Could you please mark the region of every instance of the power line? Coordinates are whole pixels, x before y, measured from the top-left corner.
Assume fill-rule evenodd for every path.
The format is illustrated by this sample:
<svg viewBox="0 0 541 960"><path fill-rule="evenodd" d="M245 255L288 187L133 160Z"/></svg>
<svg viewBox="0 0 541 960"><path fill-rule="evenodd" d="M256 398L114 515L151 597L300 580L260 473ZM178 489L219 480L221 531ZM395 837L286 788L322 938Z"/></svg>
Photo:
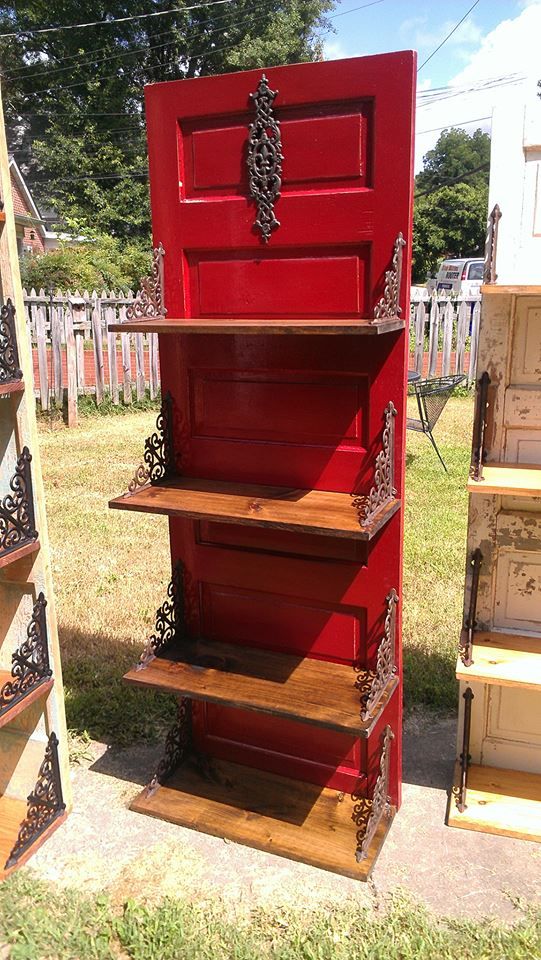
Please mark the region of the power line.
<svg viewBox="0 0 541 960"><path fill-rule="evenodd" d="M420 198L434 193L442 187L466 180L470 177L479 172L486 170L490 168L490 162L486 162L466 173L453 178L447 179L442 181L435 187L418 194L415 194L415 200L420 199Z"/></svg>
<svg viewBox="0 0 541 960"><path fill-rule="evenodd" d="M48 182L51 186L51 180L58 179L63 182L73 182L89 180L95 181L99 180L118 179L124 179L142 177L148 177L148 171L143 171L139 172L134 172L123 174L88 175L79 177L65 177L53 178L49 177L41 178L25 178L27 184L45 183ZM53 185L50 189L54 189Z"/></svg>
<svg viewBox="0 0 541 960"><path fill-rule="evenodd" d="M466 19L479 2L479 0L474 0L474 2L467 12L453 28L450 32L420 66L417 72L420 72L423 68L435 55L451 37Z"/></svg>
<svg viewBox="0 0 541 960"><path fill-rule="evenodd" d="M491 115L483 117L470 119L471 120L449 123L444 125L436 128L431 128L427 130L417 131L416 134L418 136L429 133L434 132L452 127L460 127L469 124L483 121L491 118Z"/></svg>

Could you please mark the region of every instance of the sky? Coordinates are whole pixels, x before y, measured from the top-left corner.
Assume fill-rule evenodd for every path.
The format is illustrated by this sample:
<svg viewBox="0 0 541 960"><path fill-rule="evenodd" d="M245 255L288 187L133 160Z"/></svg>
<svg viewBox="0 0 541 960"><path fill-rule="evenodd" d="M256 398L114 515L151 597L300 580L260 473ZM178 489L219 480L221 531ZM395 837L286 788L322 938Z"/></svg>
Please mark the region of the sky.
<svg viewBox="0 0 541 960"><path fill-rule="evenodd" d="M324 52L326 60L409 49L417 49L419 66L416 129L416 171L421 168L423 155L434 145L444 126L462 126L471 133L479 127L490 132L493 107L530 102L541 106L541 100L537 98L537 80L541 78L541 0L478 0L474 8L454 34L423 67L424 62L473 5L474 0L456 0L452 3L428 0L339 0L332 14L333 32L324 36ZM442 98L435 89L448 86L455 88ZM492 83L487 89L478 90L479 85L488 80Z"/></svg>

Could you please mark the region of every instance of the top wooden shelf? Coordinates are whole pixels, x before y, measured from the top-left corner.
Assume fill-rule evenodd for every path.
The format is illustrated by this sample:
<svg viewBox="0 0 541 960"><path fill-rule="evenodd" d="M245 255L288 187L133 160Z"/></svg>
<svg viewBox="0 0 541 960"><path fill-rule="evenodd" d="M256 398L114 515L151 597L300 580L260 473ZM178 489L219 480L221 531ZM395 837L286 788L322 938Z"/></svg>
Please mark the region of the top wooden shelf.
<svg viewBox="0 0 541 960"><path fill-rule="evenodd" d="M194 334L246 334L250 335L269 334L376 335L384 334L404 329L406 323L399 316L379 320L356 318L270 318L266 319L190 318L168 318L135 320L109 325L109 330L113 332L155 332L161 334Z"/></svg>
<svg viewBox="0 0 541 960"><path fill-rule="evenodd" d="M468 492L476 494L489 494L508 495L528 497L541 497L541 466L537 465L514 464L510 463L491 463L483 465L482 480L478 481L470 479L467 485Z"/></svg>

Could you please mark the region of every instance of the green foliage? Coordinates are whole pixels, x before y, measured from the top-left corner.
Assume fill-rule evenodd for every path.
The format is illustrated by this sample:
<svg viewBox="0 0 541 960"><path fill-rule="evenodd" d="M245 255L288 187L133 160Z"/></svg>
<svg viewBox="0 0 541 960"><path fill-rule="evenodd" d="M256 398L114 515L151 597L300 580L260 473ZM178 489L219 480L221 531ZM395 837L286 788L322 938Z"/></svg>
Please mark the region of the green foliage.
<svg viewBox="0 0 541 960"><path fill-rule="evenodd" d="M420 192L437 190L441 185L450 180L467 178L467 182L474 186L481 186L488 183L488 169L490 162L490 136L479 128L471 135L461 128L450 128L442 132L434 148L423 157L423 170L416 176L416 189ZM473 173L479 167L486 168Z"/></svg>
<svg viewBox="0 0 541 960"><path fill-rule="evenodd" d="M119 291L138 288L140 277L148 273L150 268L150 257L148 246L141 243L123 242L116 237L96 234L86 242L72 246L64 244L58 249L44 254L24 256L21 263L21 276L23 285L28 289L32 288L84 290L103 289Z"/></svg>

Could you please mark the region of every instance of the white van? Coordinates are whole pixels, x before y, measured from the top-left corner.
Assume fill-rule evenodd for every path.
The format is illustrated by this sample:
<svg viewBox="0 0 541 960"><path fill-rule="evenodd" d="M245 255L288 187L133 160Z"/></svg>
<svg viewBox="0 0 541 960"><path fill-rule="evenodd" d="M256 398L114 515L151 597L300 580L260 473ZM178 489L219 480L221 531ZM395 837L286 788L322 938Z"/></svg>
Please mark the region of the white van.
<svg viewBox="0 0 541 960"><path fill-rule="evenodd" d="M426 285L429 292L433 290L451 293L457 295L469 296L478 294L483 280L484 260L480 258L464 258L462 259L449 259L442 262L435 279L429 280Z"/></svg>

